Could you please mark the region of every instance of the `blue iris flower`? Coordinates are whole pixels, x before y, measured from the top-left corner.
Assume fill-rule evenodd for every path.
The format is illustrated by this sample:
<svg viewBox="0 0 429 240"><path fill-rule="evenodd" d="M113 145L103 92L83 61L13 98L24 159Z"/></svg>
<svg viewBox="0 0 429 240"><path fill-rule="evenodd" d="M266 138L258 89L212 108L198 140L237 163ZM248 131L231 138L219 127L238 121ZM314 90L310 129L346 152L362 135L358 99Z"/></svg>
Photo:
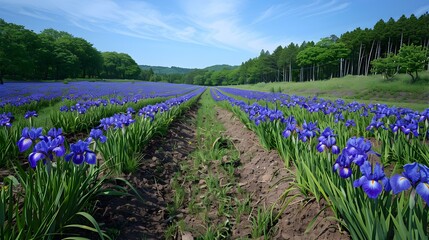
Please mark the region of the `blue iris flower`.
<svg viewBox="0 0 429 240"><path fill-rule="evenodd" d="M348 120L345 122L345 126L348 127L355 127L356 125L355 121L353 120Z"/></svg>
<svg viewBox="0 0 429 240"><path fill-rule="evenodd" d="M107 137L103 135L103 131L99 129L91 129L90 134L90 140L95 139L93 140L97 140L99 139L101 143L105 143L107 139Z"/></svg>
<svg viewBox="0 0 429 240"><path fill-rule="evenodd" d="M0 126L2 126L11 127L12 125L12 123L11 123L14 119L13 115L9 112L10 113L4 113L0 114Z"/></svg>
<svg viewBox="0 0 429 240"><path fill-rule="evenodd" d="M333 171L338 171L339 176L343 178L347 178L351 176L352 172L351 164L352 162L351 158L347 155L347 151L343 150L343 151L338 157L334 165L333 166Z"/></svg>
<svg viewBox="0 0 429 240"><path fill-rule="evenodd" d="M371 130L375 128L376 129L380 128L385 129L384 122L380 120L381 119L376 117L378 116L374 116L371 121L370 125L368 126L367 126L366 130Z"/></svg>
<svg viewBox="0 0 429 240"><path fill-rule="evenodd" d="M314 122L311 122L307 123L304 119L304 122L302 126L302 129L298 131L298 135L300 140L304 142L305 142L309 139L308 138L316 137L316 136L319 132L319 128L317 128L317 121L313 123Z"/></svg>
<svg viewBox="0 0 429 240"><path fill-rule="evenodd" d="M390 185L389 180L385 175L383 168L379 163L376 163L373 170L369 161L365 161L360 167L361 172L364 175L353 183L354 187L361 187L368 196L370 198L375 199L380 195L383 190L388 191L392 190Z"/></svg>
<svg viewBox="0 0 429 240"><path fill-rule="evenodd" d="M352 137L347 141L346 148L344 149L347 153L350 159L351 157L352 162L359 166L361 166L368 158L368 154L370 153L378 155L380 155L371 150L371 142L368 140L366 140L362 137L356 138L358 137Z"/></svg>
<svg viewBox="0 0 429 240"><path fill-rule="evenodd" d="M20 152L23 152L29 149L32 145L34 140L41 139L42 137L42 128L34 128L28 129L30 128L26 127L22 130L22 134L21 137L17 143L18 147Z"/></svg>
<svg viewBox="0 0 429 240"><path fill-rule="evenodd" d="M322 152L326 149L331 149L333 154L337 154L340 152L339 148L336 144L336 140L334 132L329 128L331 127L327 127L322 133L320 137L318 138L319 142L317 146L316 147L317 151Z"/></svg>
<svg viewBox="0 0 429 240"><path fill-rule="evenodd" d="M397 174L391 177L390 182L394 194L397 194L403 191L407 190L411 188L415 188L416 192L420 195L427 204L429 204L429 169L427 166L417 163L412 163L404 165L404 170L402 174Z"/></svg>
<svg viewBox="0 0 429 240"><path fill-rule="evenodd" d="M38 115L36 111L27 111L24 116L24 118L28 119L29 118L34 117L38 117Z"/></svg>
<svg viewBox="0 0 429 240"><path fill-rule="evenodd" d="M65 156L65 160L68 161L72 160L74 164L81 164L85 161L89 164L95 164L96 162L96 154L88 148L90 143L89 141L85 141L79 140L77 143L71 144L70 149L71 149L71 153L70 153Z"/></svg>
<svg viewBox="0 0 429 240"><path fill-rule="evenodd" d="M29 156L28 159L31 167L34 168L37 166L37 162L43 159L44 159L48 158L50 161L53 160L53 154L54 154L59 157L63 156L65 154L64 139L63 137L58 137L54 138L48 137L44 137L44 139L36 144L33 151Z"/></svg>

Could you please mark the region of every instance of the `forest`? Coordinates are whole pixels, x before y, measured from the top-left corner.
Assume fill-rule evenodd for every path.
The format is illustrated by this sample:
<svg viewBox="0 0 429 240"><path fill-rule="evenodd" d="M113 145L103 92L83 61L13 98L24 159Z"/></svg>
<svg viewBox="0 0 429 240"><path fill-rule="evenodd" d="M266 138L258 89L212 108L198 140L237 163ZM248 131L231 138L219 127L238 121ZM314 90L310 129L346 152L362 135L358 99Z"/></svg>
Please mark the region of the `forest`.
<svg viewBox="0 0 429 240"><path fill-rule="evenodd" d="M92 78L123 79L138 79L146 81L157 81L213 86L219 85L252 84L260 82L296 82L322 80L349 75L366 75L374 73L379 73L388 78L397 73L401 72L410 74L413 82L418 79L417 72L428 68L427 51L429 44L429 13L417 17L411 14L408 18L404 14L397 20L391 18L387 21L380 20L371 28L357 28L352 31L343 33L340 37L333 35L321 38L319 42L305 41L300 44L296 43L291 43L286 46L278 46L274 51L262 50L258 56L245 61L237 68L212 69L208 68L172 74L157 74L150 67L140 68L134 60L126 53L106 52L100 52L90 43L84 39L75 37L68 33L51 29L47 29L38 34L21 26L0 19L0 80L6 79L35 80L41 79ZM419 63L412 67L410 61ZM406 50L400 51L403 46L408 46Z"/></svg>

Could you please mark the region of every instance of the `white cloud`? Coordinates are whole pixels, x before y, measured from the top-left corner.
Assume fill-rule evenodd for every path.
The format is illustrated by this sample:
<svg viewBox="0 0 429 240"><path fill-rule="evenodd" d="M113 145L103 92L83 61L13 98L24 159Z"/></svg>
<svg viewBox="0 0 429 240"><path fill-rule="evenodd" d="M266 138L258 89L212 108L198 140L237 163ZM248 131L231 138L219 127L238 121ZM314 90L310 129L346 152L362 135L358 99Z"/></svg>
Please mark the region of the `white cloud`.
<svg viewBox="0 0 429 240"><path fill-rule="evenodd" d="M429 5L428 5L421 7L414 12L414 13L416 16L417 17L418 17L427 12L429 12Z"/></svg>
<svg viewBox="0 0 429 240"><path fill-rule="evenodd" d="M78 27L90 31L109 31L115 33L138 38L163 41L169 40L217 47L231 50L236 49L259 52L261 48L272 49L279 45L260 33L250 28L246 19L242 19L242 9L245 0L207 0L203 1L185 0L180 0L177 9L172 13L168 13L163 8L159 8L148 1L129 0L125 1L115 0L37 0L0 0L0 9L19 9L20 14L47 20L55 21L61 18Z"/></svg>

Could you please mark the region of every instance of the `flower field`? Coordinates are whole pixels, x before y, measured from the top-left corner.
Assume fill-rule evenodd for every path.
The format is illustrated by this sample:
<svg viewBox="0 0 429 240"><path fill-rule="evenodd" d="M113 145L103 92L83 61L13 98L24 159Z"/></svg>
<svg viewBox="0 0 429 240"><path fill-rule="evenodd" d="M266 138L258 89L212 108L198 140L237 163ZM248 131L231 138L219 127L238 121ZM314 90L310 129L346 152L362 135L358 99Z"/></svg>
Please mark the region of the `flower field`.
<svg viewBox="0 0 429 240"><path fill-rule="evenodd" d="M326 203L341 231L346 231L352 239L428 239L429 171L429 109L421 111L378 104L325 100L321 98L243 90L223 87L206 89L198 86L142 82L73 82L67 83L10 83L4 86L0 94L0 162L1 175L0 208L0 239L79 239L90 236L102 239L115 238L92 216L97 196L121 196L133 194L141 198L137 188L120 176L136 172L144 163L141 157L152 139L166 134L170 125L186 114L191 107L205 108L213 113L215 106L232 112L247 128L256 133L264 149L277 151L283 160L284 168L293 174L293 184L281 190L291 199L284 201L279 213L269 215L268 227L258 232L260 209L247 210L255 224L250 237L272 238L274 226L294 199L288 194L296 190L309 202ZM226 199L222 206L228 219L222 222L224 229L233 224L239 225L241 215L230 217L237 212L225 205L242 206L230 197L232 185L222 188L219 179L209 176L202 180L188 175L195 183L204 182L203 187L214 191L201 197L208 205L212 204L210 194L218 194L215 198ZM201 164L207 164L208 159L234 159L234 142L216 134L221 130L208 131L201 139L201 146L207 146L209 153L198 152L194 157L201 160ZM176 214L184 203L180 185L175 179L171 182L175 186L173 204L168 210ZM232 180L240 164L222 162ZM223 230L215 238L230 238L229 231ZM311 220L305 231L311 231L315 222ZM198 101L210 92L211 99ZM204 171L195 163L198 175ZM216 102L209 106L205 105L208 100ZM258 211L258 217L252 216L252 211ZM191 171L182 166L182 172Z"/></svg>
<svg viewBox="0 0 429 240"><path fill-rule="evenodd" d="M9 173L1 176L0 209L0 239L56 239L64 236L77 237L72 233L84 231L95 232L100 239L109 238L102 230L89 211L94 205L95 196L121 193L116 190L101 188L108 178L132 171L140 164L138 155L144 148L145 143L153 137L166 131L170 123L188 108L195 103L204 88L186 85L142 83L102 83L80 82L67 84L49 83L34 84L18 83L7 84L7 91L1 91L0 104L2 113L0 117L0 146L1 150L0 165L2 172Z"/></svg>
<svg viewBox="0 0 429 240"><path fill-rule="evenodd" d="M340 99L332 101L314 97L309 98L277 93L268 93L227 88L211 89L212 97L236 114L247 127L258 134L262 145L269 149L276 149L283 158L287 168L293 164L296 168L296 185L302 193L318 201L325 199L333 211L337 220L350 234L353 239L427 239L429 191L429 148L428 144L429 110L420 112L409 109L391 107L381 104L362 104L355 102L347 103Z"/></svg>

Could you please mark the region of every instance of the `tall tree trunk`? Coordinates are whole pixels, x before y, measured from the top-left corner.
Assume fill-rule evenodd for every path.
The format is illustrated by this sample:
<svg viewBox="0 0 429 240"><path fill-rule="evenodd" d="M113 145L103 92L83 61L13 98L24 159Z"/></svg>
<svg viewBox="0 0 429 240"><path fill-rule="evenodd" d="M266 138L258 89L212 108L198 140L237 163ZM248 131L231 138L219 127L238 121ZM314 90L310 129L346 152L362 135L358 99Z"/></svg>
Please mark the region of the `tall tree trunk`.
<svg viewBox="0 0 429 240"><path fill-rule="evenodd" d="M361 73L361 68L362 60L363 56L362 58L362 53L363 43L361 43L360 46L359 51L358 62L357 71L357 75L360 75Z"/></svg>
<svg viewBox="0 0 429 240"><path fill-rule="evenodd" d="M313 62L312 73L312 79L314 82L315 78L315 70L316 68L314 63Z"/></svg>
<svg viewBox="0 0 429 240"><path fill-rule="evenodd" d="M285 68L283 65L283 81L285 82L286 81Z"/></svg>
<svg viewBox="0 0 429 240"><path fill-rule="evenodd" d="M400 46L399 48L401 48L403 43L403 32L401 32Z"/></svg>
<svg viewBox="0 0 429 240"><path fill-rule="evenodd" d="M340 59L340 64L339 77L341 78L343 75L343 58Z"/></svg>
<svg viewBox="0 0 429 240"><path fill-rule="evenodd" d="M303 80L303 67L301 67L300 70L300 79L299 79L301 83Z"/></svg>
<svg viewBox="0 0 429 240"><path fill-rule="evenodd" d="M292 80L292 65L290 61L289 68L289 79L288 79L290 83Z"/></svg>
<svg viewBox="0 0 429 240"><path fill-rule="evenodd" d="M381 52L381 41L379 40L377 44L376 55L375 59L376 59L380 58Z"/></svg>
<svg viewBox="0 0 429 240"><path fill-rule="evenodd" d="M389 55L392 50L391 47L393 47L389 45L391 45L390 41L390 37L389 36L389 41L387 43L387 54Z"/></svg>
<svg viewBox="0 0 429 240"><path fill-rule="evenodd" d="M280 70L281 69L277 68L277 77L276 82L279 82L280 80Z"/></svg>
<svg viewBox="0 0 429 240"><path fill-rule="evenodd" d="M369 71L370 63L373 50L374 44L375 44L375 40L374 39L372 44L371 47L367 60L365 72L365 76L367 76Z"/></svg>

